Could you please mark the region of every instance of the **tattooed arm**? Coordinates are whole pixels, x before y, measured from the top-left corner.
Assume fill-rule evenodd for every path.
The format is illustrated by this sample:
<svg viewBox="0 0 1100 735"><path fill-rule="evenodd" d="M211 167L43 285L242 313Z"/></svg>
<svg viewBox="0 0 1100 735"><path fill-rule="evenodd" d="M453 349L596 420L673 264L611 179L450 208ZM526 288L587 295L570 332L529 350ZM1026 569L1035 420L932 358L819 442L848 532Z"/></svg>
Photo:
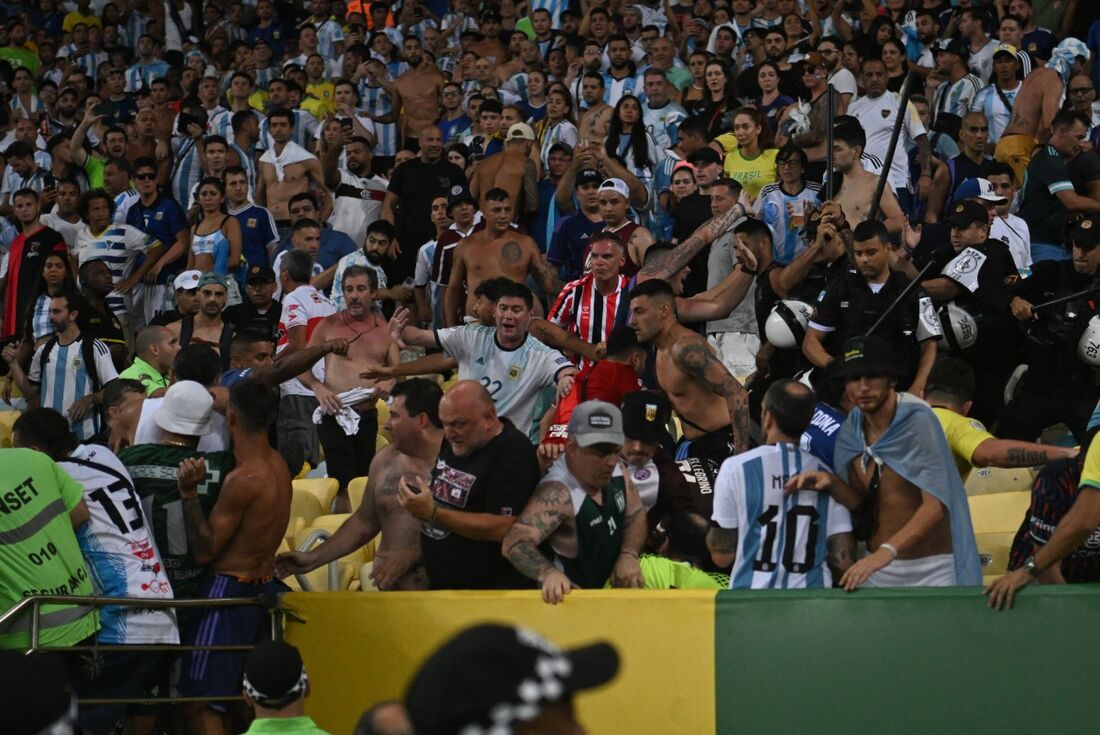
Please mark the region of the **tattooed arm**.
<svg viewBox="0 0 1100 735"><path fill-rule="evenodd" d="M726 529L712 524L707 533L706 542L712 560L716 566L723 570L731 568L736 558L736 553L738 542L738 529Z"/></svg>
<svg viewBox="0 0 1100 735"><path fill-rule="evenodd" d="M853 563L856 555L856 542L852 533L848 532L831 535L827 539L827 552L826 561L832 574L834 585L838 585L840 579Z"/></svg>
<svg viewBox="0 0 1100 735"><path fill-rule="evenodd" d="M990 438L982 442L972 453L970 461L975 467L1027 467L1044 464L1056 460L1076 457L1078 448L1067 448L1020 441Z"/></svg>
<svg viewBox="0 0 1100 735"><path fill-rule="evenodd" d="M677 367L710 391L723 397L727 405L732 426L735 453L746 451L749 447L750 430L747 395L743 387L713 355L706 344L700 340L692 339L679 341L673 346L672 355Z"/></svg>
<svg viewBox="0 0 1100 735"><path fill-rule="evenodd" d="M529 238L524 239L524 245L529 254L528 274L535 279L547 294L554 295L561 291L562 284L548 265L535 242Z"/></svg>
<svg viewBox="0 0 1100 735"><path fill-rule="evenodd" d="M729 211L713 217L702 225L689 237L679 244L662 260L643 266L638 274L638 283L651 278L669 279L681 270L708 244L725 232L731 230L736 223L746 215L746 210L741 204L735 204Z"/></svg>
<svg viewBox="0 0 1100 735"><path fill-rule="evenodd" d="M538 548L573 515L569 490L559 482L543 482L537 488L523 511L505 535L502 545L502 553L518 571L540 583L544 601L551 604L559 603L574 586L565 574L555 566Z"/></svg>

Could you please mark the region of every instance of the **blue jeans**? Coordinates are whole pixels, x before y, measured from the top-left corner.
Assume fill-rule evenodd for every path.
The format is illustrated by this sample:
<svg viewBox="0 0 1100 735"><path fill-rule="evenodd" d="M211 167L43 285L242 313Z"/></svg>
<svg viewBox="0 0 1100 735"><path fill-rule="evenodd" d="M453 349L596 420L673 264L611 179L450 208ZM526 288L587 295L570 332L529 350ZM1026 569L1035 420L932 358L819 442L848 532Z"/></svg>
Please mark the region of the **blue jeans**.
<svg viewBox="0 0 1100 735"><path fill-rule="evenodd" d="M1031 242L1031 249L1033 264L1045 260L1062 261L1069 261L1071 257L1070 253L1064 245L1060 244L1041 243Z"/></svg>

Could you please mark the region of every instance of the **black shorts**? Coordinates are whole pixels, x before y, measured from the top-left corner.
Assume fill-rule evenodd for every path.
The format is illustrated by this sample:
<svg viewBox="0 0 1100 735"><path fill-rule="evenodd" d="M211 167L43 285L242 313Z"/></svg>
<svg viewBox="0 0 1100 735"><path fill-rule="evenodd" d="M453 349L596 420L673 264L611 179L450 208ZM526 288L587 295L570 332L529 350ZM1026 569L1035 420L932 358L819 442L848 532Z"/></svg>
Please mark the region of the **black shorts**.
<svg viewBox="0 0 1100 735"><path fill-rule="evenodd" d="M163 697L167 695L168 676L173 654L166 652L147 652L109 651L96 654L85 654L76 687L79 700L96 699L131 699L145 697ZM113 733L117 723L123 720L128 712L141 707L127 704L80 704L78 712L78 722L83 729L94 735Z"/></svg>
<svg viewBox="0 0 1100 735"><path fill-rule="evenodd" d="M719 429L711 431L694 438L681 437L676 446L675 459L679 461L691 458L709 459L719 466L728 458L733 455L733 449L734 443L732 426L728 425Z"/></svg>
<svg viewBox="0 0 1100 735"><path fill-rule="evenodd" d="M367 476L375 454L378 429L378 413L373 407L368 411L360 413L359 431L354 435L348 436L332 416L325 414L317 428L318 437L323 448L328 476L337 479L341 490L345 489L353 478Z"/></svg>

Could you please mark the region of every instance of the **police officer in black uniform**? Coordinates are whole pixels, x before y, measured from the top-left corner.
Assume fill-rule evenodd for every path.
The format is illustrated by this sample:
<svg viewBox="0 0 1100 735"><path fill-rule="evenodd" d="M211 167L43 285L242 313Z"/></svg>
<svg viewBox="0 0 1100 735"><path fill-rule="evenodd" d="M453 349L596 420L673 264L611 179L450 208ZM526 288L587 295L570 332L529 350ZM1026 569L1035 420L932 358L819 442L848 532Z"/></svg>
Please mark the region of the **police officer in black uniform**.
<svg viewBox="0 0 1100 735"><path fill-rule="evenodd" d="M974 370L976 382L971 415L987 425L992 425L1004 404L1004 388L1017 362L1020 331L1012 318L1009 305L1012 297L1009 287L1019 279L1017 269L1007 245L999 240L989 239L990 213L985 205L973 198L953 204L947 217L951 232L949 248L945 245L937 255L939 262L947 261L939 274L923 281L922 286L938 303L953 302L977 321L976 341L961 351L961 356Z"/></svg>
<svg viewBox="0 0 1100 735"><path fill-rule="evenodd" d="M1019 383L1015 397L1003 411L998 422L998 435L1009 439L1034 440L1046 428L1057 423L1065 423L1080 443L1084 441L1088 419L1100 396L1096 369L1084 361L1090 357L1080 350L1082 339L1091 319L1100 313L1100 214L1082 220L1071 229L1072 261L1042 261L1032 265L1032 275L1011 285L1011 313L1027 327L1026 353L1028 369ZM1036 311L1032 307L1043 302L1087 290L1096 290L1061 304Z"/></svg>
<svg viewBox="0 0 1100 735"><path fill-rule="evenodd" d="M252 265L248 270L246 278L245 298L239 303L223 310L223 320L233 325L235 334L247 332L259 335L267 335L273 343L278 340L278 325L282 310L280 302L273 298L275 289L276 279L273 269L265 265Z"/></svg>
<svg viewBox="0 0 1100 735"><path fill-rule="evenodd" d="M935 361L940 331L931 300L919 285L902 294L911 281L908 277L891 269L891 246L885 225L878 221L863 221L853 231L852 256L855 265L829 281L817 302L802 345L803 355L816 367L823 368L839 355L843 344L850 338L866 335L885 313L885 318L875 331L875 335L891 343L894 353L906 365L898 387L922 395L927 376Z"/></svg>

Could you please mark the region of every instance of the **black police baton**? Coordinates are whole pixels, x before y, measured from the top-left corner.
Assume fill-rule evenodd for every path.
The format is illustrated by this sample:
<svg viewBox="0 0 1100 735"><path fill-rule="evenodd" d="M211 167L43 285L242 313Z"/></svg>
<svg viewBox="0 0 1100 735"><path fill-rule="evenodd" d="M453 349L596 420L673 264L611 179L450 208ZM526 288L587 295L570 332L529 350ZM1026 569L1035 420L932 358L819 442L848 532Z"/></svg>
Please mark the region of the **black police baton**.
<svg viewBox="0 0 1100 735"><path fill-rule="evenodd" d="M876 330L909 293L920 284L923 278L938 262L933 258L925 265L886 309L864 335L864 337L870 337Z"/></svg>
<svg viewBox="0 0 1100 735"><path fill-rule="evenodd" d="M1046 301L1031 307L1032 312L1058 305L1095 293L1100 292L1100 283L1084 290Z"/></svg>

